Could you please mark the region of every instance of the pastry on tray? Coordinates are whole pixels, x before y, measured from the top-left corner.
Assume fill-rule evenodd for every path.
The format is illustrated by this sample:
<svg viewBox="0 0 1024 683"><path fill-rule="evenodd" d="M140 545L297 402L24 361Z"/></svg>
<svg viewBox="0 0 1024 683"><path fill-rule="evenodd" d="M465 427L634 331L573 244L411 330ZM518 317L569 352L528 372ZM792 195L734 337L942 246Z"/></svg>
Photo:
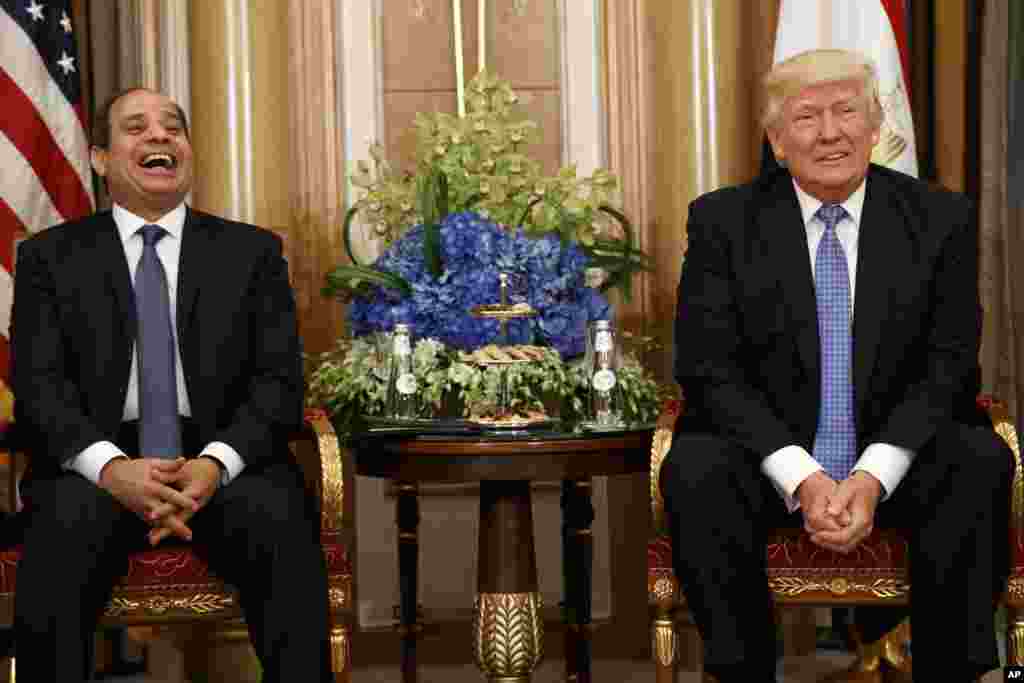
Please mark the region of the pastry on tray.
<svg viewBox="0 0 1024 683"><path fill-rule="evenodd" d="M460 359L464 362L474 363L483 365L492 364L519 363L543 360L547 352L546 347L528 345L499 346L494 344L490 344L476 349L470 353L460 352Z"/></svg>
<svg viewBox="0 0 1024 683"><path fill-rule="evenodd" d="M545 412L537 410L524 410L507 413L502 415L471 415L468 421L478 424L490 427L522 427L550 421L551 419Z"/></svg>

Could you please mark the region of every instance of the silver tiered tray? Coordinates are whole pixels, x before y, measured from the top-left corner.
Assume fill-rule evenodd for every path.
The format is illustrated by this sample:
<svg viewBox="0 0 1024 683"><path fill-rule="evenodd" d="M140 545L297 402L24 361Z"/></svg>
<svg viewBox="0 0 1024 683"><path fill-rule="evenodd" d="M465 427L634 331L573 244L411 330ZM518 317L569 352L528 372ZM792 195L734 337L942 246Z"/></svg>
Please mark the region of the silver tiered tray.
<svg viewBox="0 0 1024 683"><path fill-rule="evenodd" d="M528 352L518 351L516 345L508 345L507 324L509 320L531 317L537 315L537 311L525 302L513 304L508 303L508 275L500 272L500 303L479 305L470 309L470 315L479 318L497 319L500 324L500 338L503 343L490 345L499 352L490 357L485 353L463 353L459 355L463 362L471 363L481 366L506 366L536 361ZM492 428L523 428L558 422L547 415L530 417L519 415L510 409L506 374L503 367L501 374L497 415L492 417L470 418L471 422L487 425ZM483 347L483 351L490 347Z"/></svg>

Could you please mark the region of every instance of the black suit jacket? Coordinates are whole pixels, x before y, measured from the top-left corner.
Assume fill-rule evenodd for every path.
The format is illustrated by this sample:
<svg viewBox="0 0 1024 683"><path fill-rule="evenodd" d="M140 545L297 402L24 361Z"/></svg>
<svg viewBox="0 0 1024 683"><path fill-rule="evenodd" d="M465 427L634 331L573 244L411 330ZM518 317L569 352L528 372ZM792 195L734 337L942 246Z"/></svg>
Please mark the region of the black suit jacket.
<svg viewBox="0 0 1024 683"><path fill-rule="evenodd" d="M758 461L790 443L812 449L820 404L819 343L814 287L804 223L790 175L783 168L746 185L723 189L700 197L691 204L688 225L689 243L678 291L675 374L687 400L679 428L708 430L744 446ZM860 222L853 330L853 374L859 452L871 443L882 442L919 451L931 440L939 426L953 419L972 424L981 421L975 403L980 374L977 359L982 318L978 292L977 229L968 202L963 196L929 186L904 174L873 165L868 172L864 207Z"/></svg>
<svg viewBox="0 0 1024 683"><path fill-rule="evenodd" d="M115 440L122 419L137 323L132 282L121 241L110 212L104 212L48 229L19 245L12 319L12 381L19 441L29 449L32 476L55 476L64 462L98 440ZM220 440L235 448L250 469L287 456L287 436L301 422L303 384L295 307L280 239L268 231L189 209L182 235L177 294L177 331L182 364L197 435L203 444Z"/></svg>

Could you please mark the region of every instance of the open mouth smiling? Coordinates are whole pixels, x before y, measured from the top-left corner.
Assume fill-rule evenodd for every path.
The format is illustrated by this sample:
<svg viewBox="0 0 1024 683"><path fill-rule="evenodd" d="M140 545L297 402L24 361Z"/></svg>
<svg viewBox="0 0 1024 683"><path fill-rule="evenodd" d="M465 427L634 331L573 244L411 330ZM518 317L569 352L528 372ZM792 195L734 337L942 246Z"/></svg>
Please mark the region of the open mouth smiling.
<svg viewBox="0 0 1024 683"><path fill-rule="evenodd" d="M177 160L173 155L162 152L158 152L145 155L140 162L140 166L148 170L160 169L169 171L173 171L177 166Z"/></svg>
<svg viewBox="0 0 1024 683"><path fill-rule="evenodd" d="M818 157L817 161L820 163L832 163L841 162L850 155L846 152L836 152Z"/></svg>

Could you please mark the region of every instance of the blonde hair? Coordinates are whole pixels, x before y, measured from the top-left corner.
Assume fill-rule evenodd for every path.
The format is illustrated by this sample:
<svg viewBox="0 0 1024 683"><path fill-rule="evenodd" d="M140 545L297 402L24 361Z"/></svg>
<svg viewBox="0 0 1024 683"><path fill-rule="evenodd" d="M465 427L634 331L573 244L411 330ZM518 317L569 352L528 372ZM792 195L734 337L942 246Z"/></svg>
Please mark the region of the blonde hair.
<svg viewBox="0 0 1024 683"><path fill-rule="evenodd" d="M777 125L786 99L795 95L808 86L841 81L856 81L861 85L861 93L869 99L869 113L874 124L880 128L884 117L880 102L877 69L870 59L855 51L836 49L817 49L799 53L777 64L762 79L762 91L764 106L761 119L762 126L767 129Z"/></svg>

